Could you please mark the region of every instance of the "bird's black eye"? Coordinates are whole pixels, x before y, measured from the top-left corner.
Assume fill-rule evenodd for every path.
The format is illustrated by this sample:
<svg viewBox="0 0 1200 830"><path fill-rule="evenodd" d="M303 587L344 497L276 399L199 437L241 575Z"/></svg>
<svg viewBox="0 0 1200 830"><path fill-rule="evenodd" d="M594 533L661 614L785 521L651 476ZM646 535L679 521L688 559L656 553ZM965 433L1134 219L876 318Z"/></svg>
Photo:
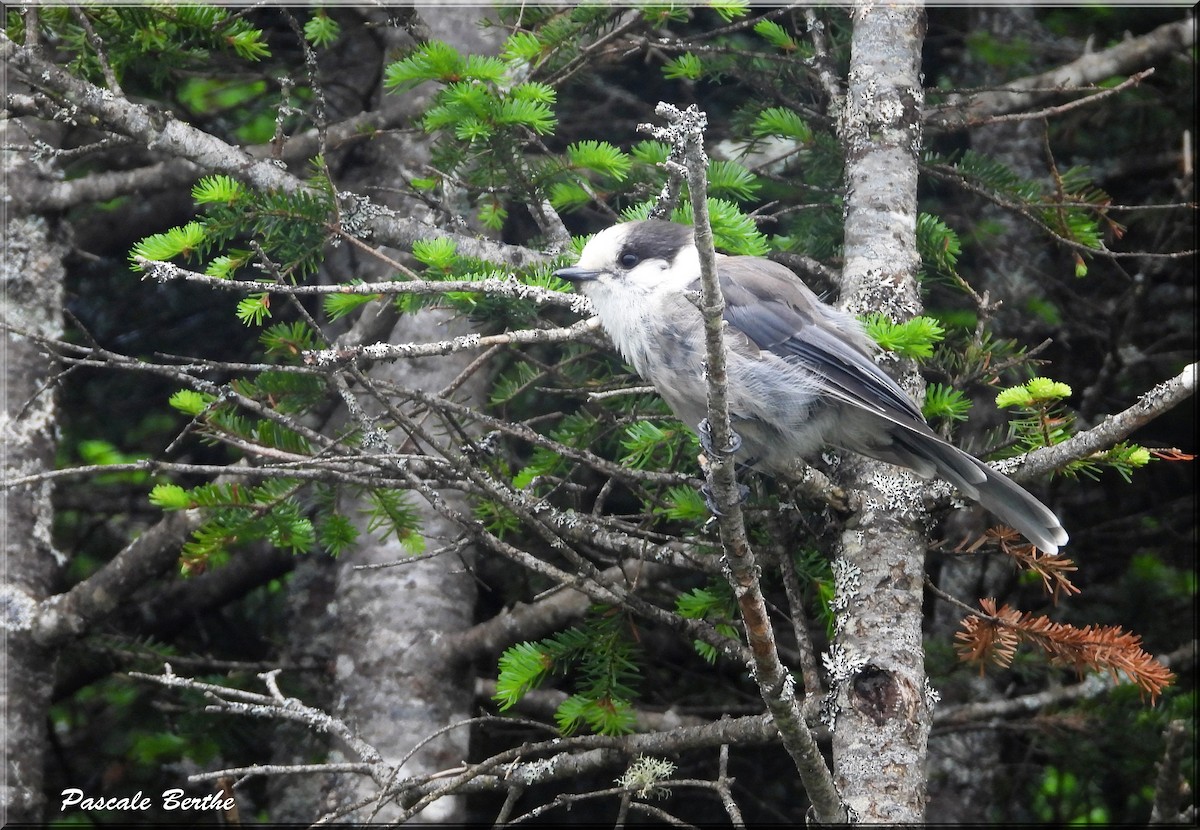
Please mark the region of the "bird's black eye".
<svg viewBox="0 0 1200 830"><path fill-rule="evenodd" d="M620 265L625 268L628 269L632 268L638 264L639 258L635 253L627 252L622 254L619 260Z"/></svg>

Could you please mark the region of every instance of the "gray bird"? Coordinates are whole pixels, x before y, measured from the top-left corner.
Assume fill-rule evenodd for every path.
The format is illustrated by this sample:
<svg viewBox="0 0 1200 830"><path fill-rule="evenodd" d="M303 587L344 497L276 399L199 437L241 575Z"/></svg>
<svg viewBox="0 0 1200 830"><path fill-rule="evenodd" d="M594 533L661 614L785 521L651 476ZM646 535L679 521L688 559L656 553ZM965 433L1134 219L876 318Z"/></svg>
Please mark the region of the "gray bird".
<svg viewBox="0 0 1200 830"><path fill-rule="evenodd" d="M909 469L924 479L939 475L1021 533L1043 551L1054 554L1069 538L1055 514L1012 480L936 435L911 399L871 358L877 347L854 317L822 302L793 272L778 263L759 257L717 255L717 270L725 302L729 407L733 428L742 437L737 460L774 473L830 444ZM652 219L615 225L595 235L586 245L577 264L554 272L592 300L601 323L625 359L656 388L675 414L691 428L701 432L707 409L704 332L701 313L685 292L699 292L699 256L690 227Z"/></svg>

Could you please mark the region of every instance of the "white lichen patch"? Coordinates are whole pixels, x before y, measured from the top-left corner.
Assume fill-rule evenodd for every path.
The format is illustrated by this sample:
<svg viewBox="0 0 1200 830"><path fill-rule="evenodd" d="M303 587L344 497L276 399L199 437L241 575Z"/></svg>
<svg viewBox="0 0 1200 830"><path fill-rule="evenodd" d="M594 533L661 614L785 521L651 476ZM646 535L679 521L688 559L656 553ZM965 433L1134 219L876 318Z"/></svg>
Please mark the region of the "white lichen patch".
<svg viewBox="0 0 1200 830"><path fill-rule="evenodd" d="M822 654L822 661L829 678L828 691L821 703L819 716L823 724L832 731L835 727L839 709L838 698L845 683L859 672L867 662L866 657L853 657L841 644L834 644L827 653Z"/></svg>
<svg viewBox="0 0 1200 830"><path fill-rule="evenodd" d="M528 785L536 784L551 777L554 773L560 756L556 755L548 758L535 760L530 762L517 765L511 770L511 777L523 784Z"/></svg>
<svg viewBox="0 0 1200 830"><path fill-rule="evenodd" d="M396 215L394 211L387 207L372 201L367 197L348 191L340 191L338 196L341 207L341 220L342 230L349 235L362 239L369 237L369 229L372 222L381 217L392 217Z"/></svg>
<svg viewBox="0 0 1200 830"><path fill-rule="evenodd" d="M829 606L834 616L834 631L836 635L841 633L850 619L850 608L853 600L858 597L861 586L862 570L845 557L838 557L832 562L835 590Z"/></svg>
<svg viewBox="0 0 1200 830"><path fill-rule="evenodd" d="M922 500L922 489L920 480L912 474L889 465L875 469L870 480L871 494L864 503L868 509L879 510L911 516L916 515L920 508Z"/></svg>
<svg viewBox="0 0 1200 830"><path fill-rule="evenodd" d="M31 629L37 616L38 602L11 583L0 584L0 630L9 631L27 631Z"/></svg>
<svg viewBox="0 0 1200 830"><path fill-rule="evenodd" d="M574 295L569 309L578 315L595 319L597 327L599 324L598 317L593 318L596 309L590 299L581 294Z"/></svg>
<svg viewBox="0 0 1200 830"><path fill-rule="evenodd" d="M643 755L639 755L624 773L614 781L619 785L632 791L638 798L664 798L670 795L670 791L662 785L676 770L676 765L671 761Z"/></svg>
<svg viewBox="0 0 1200 830"><path fill-rule="evenodd" d="M854 295L846 305L846 311L856 315L865 315L882 310L891 320L906 320L919 314L921 309L915 298L897 290L897 284L895 277L899 269L893 264L886 267L876 265L865 268L862 272L863 276L858 282ZM908 226L911 222L909 218L899 214L890 214L888 224L893 227Z"/></svg>
<svg viewBox="0 0 1200 830"><path fill-rule="evenodd" d="M842 684L862 670L867 662L867 657L851 655L844 646L834 643L828 651L822 654L822 663L829 677L831 685Z"/></svg>
<svg viewBox="0 0 1200 830"><path fill-rule="evenodd" d="M925 703L927 708L932 711L940 701L940 694L930 683L928 677L925 677L923 681L923 691Z"/></svg>

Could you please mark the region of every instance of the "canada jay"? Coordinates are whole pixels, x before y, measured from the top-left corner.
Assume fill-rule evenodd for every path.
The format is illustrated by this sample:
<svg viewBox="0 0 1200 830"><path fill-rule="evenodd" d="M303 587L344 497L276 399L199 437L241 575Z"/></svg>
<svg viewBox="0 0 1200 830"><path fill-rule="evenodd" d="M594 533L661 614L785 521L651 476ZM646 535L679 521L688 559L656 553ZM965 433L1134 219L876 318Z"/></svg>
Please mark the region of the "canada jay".
<svg viewBox="0 0 1200 830"><path fill-rule="evenodd" d="M925 479L937 474L1018 530L1043 551L1054 554L1069 538L1054 513L1010 479L935 435L912 400L871 358L876 347L855 318L820 301L788 268L762 257L717 255L717 268L725 303L730 417L742 440L737 459L770 472L829 444L907 468ZM556 275L571 282L593 302L602 326L637 372L652 383L678 417L695 430L706 415L705 345L701 313L684 292L699 291L699 256L690 227L655 220L620 223L597 234L584 248L577 265L557 270Z"/></svg>

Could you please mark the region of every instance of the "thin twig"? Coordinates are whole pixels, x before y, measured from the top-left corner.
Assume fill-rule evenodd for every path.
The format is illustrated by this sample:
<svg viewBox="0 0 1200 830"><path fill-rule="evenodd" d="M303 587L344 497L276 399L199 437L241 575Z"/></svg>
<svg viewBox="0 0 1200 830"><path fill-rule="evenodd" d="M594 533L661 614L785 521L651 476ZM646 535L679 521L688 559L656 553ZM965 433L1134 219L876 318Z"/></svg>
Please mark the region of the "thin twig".
<svg viewBox="0 0 1200 830"><path fill-rule="evenodd" d="M72 7L73 14L85 32L87 41L94 51L107 85L113 94L123 96L124 94L119 82L108 60L103 40L95 30L85 10L79 7Z"/></svg>
<svg viewBox="0 0 1200 830"><path fill-rule="evenodd" d="M1091 104L1136 85L1154 73L1155 69L1151 67L1131 76L1116 86L1100 89L1092 94L1064 104L1044 108L1036 111L1012 113L982 117L970 120L965 126L974 127L989 124L1019 121L1046 119Z"/></svg>

